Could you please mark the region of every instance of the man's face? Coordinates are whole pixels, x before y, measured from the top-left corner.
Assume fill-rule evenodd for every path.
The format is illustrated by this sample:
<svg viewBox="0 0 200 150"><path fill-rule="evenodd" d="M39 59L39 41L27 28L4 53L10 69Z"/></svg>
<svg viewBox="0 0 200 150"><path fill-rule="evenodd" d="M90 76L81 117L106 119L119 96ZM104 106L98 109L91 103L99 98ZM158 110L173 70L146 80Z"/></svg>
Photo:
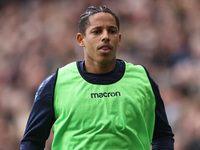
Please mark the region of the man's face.
<svg viewBox="0 0 200 150"><path fill-rule="evenodd" d="M116 58L116 52L121 40L121 34L119 34L119 30L116 23L115 19L111 14L102 12L101 13L97 13L89 17L89 23L86 29L85 34L86 35L82 35L81 42L78 43L83 47L84 47L85 61L92 63L105 64L112 63Z"/></svg>

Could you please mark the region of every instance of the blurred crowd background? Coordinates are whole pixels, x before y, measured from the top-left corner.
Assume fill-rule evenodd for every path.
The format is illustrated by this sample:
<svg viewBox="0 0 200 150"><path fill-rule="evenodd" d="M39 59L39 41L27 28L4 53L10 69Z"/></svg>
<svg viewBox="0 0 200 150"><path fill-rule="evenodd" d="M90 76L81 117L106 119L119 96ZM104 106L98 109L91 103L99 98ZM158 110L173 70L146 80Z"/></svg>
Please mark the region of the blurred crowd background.
<svg viewBox="0 0 200 150"><path fill-rule="evenodd" d="M83 50L76 43L76 35L78 28L77 24L81 13L90 5L106 5L118 15L121 21L122 44L117 55L119 58L131 63L144 65L158 84L166 107L166 111L175 136L175 150L200 150L200 0L72 0L1 0L0 3L0 150L15 150L20 148L20 141L23 135L28 117L34 98L35 93L40 83L48 76L55 72L57 67L61 67L70 62L83 59ZM47 141L45 150L50 150L53 133Z"/></svg>

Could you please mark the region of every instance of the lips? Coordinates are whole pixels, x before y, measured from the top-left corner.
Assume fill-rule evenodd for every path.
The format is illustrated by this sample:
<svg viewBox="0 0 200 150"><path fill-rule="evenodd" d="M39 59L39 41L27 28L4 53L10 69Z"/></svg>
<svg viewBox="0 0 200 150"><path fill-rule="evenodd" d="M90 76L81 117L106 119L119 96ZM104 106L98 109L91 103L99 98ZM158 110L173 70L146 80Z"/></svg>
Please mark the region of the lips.
<svg viewBox="0 0 200 150"><path fill-rule="evenodd" d="M112 50L112 46L110 45L100 45L98 48L98 50L104 53L107 53L111 51Z"/></svg>

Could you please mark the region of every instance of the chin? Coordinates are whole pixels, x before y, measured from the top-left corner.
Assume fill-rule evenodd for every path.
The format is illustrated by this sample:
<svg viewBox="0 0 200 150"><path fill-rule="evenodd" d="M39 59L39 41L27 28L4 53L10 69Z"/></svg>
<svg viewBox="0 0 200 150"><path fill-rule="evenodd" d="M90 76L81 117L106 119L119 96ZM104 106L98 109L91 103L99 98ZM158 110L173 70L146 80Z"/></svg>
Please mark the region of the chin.
<svg viewBox="0 0 200 150"><path fill-rule="evenodd" d="M97 62L99 62L99 64L105 65L110 64L115 62L116 58L112 59L103 59Z"/></svg>

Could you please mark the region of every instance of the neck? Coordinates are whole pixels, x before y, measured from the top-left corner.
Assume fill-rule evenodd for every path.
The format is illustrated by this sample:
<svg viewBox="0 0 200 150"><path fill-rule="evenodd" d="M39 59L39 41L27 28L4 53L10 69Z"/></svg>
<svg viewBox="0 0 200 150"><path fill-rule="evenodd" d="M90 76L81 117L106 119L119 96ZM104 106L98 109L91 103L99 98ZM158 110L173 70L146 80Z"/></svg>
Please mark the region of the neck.
<svg viewBox="0 0 200 150"><path fill-rule="evenodd" d="M85 68L87 72L97 74L104 74L110 72L114 70L116 64L116 60L111 61L113 62L105 63L99 63L97 62L91 63L86 60L85 61Z"/></svg>

